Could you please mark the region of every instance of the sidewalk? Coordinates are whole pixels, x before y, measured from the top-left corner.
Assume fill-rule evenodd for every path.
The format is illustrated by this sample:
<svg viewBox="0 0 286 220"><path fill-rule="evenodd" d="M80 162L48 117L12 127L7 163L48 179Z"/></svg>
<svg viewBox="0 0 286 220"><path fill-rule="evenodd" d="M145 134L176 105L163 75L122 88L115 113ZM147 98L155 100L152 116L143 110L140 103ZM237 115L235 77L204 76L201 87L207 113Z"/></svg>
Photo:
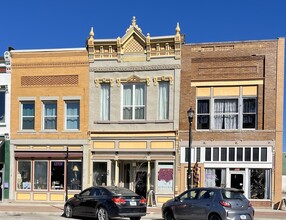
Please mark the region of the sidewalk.
<svg viewBox="0 0 286 220"><path fill-rule="evenodd" d="M36 213L61 216L63 213L63 209L64 203L55 204L41 203L37 203L33 204L29 203L11 202L8 202L4 203L0 203L0 213L20 214L23 213ZM254 206L255 212L255 219L264 220L264 219L273 220L286 220L286 211L284 210L274 210L270 208L255 208ZM147 217L150 218L154 218L158 219L162 218L161 215L161 207L157 206L159 207L147 207Z"/></svg>

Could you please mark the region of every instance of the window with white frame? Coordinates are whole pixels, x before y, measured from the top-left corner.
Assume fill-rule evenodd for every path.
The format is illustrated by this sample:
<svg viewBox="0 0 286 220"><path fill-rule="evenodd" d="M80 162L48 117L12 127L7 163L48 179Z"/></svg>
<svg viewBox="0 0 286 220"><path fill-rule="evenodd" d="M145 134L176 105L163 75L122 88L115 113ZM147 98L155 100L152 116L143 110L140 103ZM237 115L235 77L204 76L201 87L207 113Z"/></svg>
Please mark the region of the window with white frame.
<svg viewBox="0 0 286 220"><path fill-rule="evenodd" d="M227 130L250 129L257 129L257 95L249 96L243 95L243 92L239 93L239 92L235 95L238 97L223 97L219 95L215 97L213 93L209 93L210 97L197 97L197 130ZM242 86L239 90L243 91Z"/></svg>
<svg viewBox="0 0 286 220"><path fill-rule="evenodd" d="M47 130L56 130L57 128L57 102L55 101L45 101L43 102L44 110L43 119L44 129Z"/></svg>
<svg viewBox="0 0 286 220"><path fill-rule="evenodd" d="M106 83L102 83L101 86L101 96L100 94L101 102L101 120L110 120L110 84Z"/></svg>
<svg viewBox="0 0 286 220"><path fill-rule="evenodd" d="M195 149L193 150L194 154L195 162L200 162L201 160L201 148L197 147L195 147L190 149ZM189 152L190 148L189 147L185 147L184 150L184 158L183 162L188 162L188 160L190 156Z"/></svg>
<svg viewBox="0 0 286 220"><path fill-rule="evenodd" d="M66 114L65 116L66 120L65 124L66 128L66 130L79 130L80 128L80 101L78 100L67 100L65 101L66 109Z"/></svg>
<svg viewBox="0 0 286 220"><path fill-rule="evenodd" d="M248 162L267 162L268 160L268 156L269 152L267 147L206 147L205 150L205 161L227 161Z"/></svg>
<svg viewBox="0 0 286 220"><path fill-rule="evenodd" d="M21 129L24 130L34 130L35 118L35 102L33 101L22 101L21 104Z"/></svg>
<svg viewBox="0 0 286 220"><path fill-rule="evenodd" d="M159 82L159 120L165 120L169 119L169 85L170 83L168 82L163 81Z"/></svg>
<svg viewBox="0 0 286 220"><path fill-rule="evenodd" d="M1 102L0 107L0 123L5 123L5 98L6 94L5 90L0 90L0 104Z"/></svg>
<svg viewBox="0 0 286 220"><path fill-rule="evenodd" d="M123 120L132 120L145 119L145 113L146 95L146 91L145 84L136 83L134 84L123 84L123 107L122 109L123 113L123 117L122 115Z"/></svg>

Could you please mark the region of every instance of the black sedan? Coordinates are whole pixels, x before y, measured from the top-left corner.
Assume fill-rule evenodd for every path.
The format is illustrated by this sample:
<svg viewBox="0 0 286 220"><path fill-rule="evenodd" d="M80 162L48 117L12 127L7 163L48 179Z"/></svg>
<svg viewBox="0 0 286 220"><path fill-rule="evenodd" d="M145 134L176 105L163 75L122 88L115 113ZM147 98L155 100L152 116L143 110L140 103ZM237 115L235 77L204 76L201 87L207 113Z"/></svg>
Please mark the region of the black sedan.
<svg viewBox="0 0 286 220"><path fill-rule="evenodd" d="M146 199L140 196L134 192L128 189L120 187L110 186L103 187L101 186L97 186L93 187L90 187L84 190L80 193L76 194L65 203L64 209L64 213L67 218L70 218L74 216L89 217L94 217L100 220L108 220L109 218L113 218L128 217L132 220L140 220L141 217L146 215Z"/></svg>

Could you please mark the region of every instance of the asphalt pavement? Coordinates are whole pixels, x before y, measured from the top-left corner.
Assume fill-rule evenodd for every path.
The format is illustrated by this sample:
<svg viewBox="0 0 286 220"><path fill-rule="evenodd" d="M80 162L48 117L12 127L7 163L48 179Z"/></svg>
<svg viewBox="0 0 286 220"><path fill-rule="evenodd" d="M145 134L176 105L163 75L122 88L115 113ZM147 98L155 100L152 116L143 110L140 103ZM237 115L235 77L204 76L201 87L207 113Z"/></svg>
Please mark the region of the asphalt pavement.
<svg viewBox="0 0 286 220"><path fill-rule="evenodd" d="M29 213L34 213L52 215L56 215L61 216L63 213L63 208L64 204L63 203L59 204L43 203L31 203L9 202L2 202L4 203L0 203L0 213L14 214ZM274 210L270 208L255 208L254 206L255 212L255 220L286 220L286 210ZM147 216L143 218L150 219L162 219L161 214L161 208L160 206L156 206L154 207L147 207Z"/></svg>

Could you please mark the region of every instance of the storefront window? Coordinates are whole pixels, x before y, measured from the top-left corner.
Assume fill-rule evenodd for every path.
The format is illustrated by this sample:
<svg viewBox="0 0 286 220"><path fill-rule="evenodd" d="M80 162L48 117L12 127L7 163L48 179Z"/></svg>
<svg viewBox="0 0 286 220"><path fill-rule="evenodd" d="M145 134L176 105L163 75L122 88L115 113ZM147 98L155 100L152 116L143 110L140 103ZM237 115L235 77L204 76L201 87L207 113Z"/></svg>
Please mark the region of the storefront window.
<svg viewBox="0 0 286 220"><path fill-rule="evenodd" d="M51 189L57 189L55 190L64 189L64 177L65 165L64 161L52 161L51 164Z"/></svg>
<svg viewBox="0 0 286 220"><path fill-rule="evenodd" d="M107 185L107 162L94 162L93 165L93 185L96 186L103 186Z"/></svg>
<svg viewBox="0 0 286 220"><path fill-rule="evenodd" d="M48 162L46 161L35 161L34 166L34 189L47 189L47 174Z"/></svg>
<svg viewBox="0 0 286 220"><path fill-rule="evenodd" d="M174 176L173 163L158 163L158 174L157 172L158 177L158 181L157 192L160 193L173 193L173 182Z"/></svg>
<svg viewBox="0 0 286 220"><path fill-rule="evenodd" d="M225 187L226 185L226 170L224 169L205 169L205 186L208 187Z"/></svg>
<svg viewBox="0 0 286 220"><path fill-rule="evenodd" d="M251 195L251 199L270 199L270 177L271 173L269 169L251 169L250 172L250 190L249 194Z"/></svg>
<svg viewBox="0 0 286 220"><path fill-rule="evenodd" d="M82 162L68 162L68 189L77 190L81 190L82 186Z"/></svg>
<svg viewBox="0 0 286 220"><path fill-rule="evenodd" d="M17 180L17 188L20 189L31 189L31 161L18 161L18 165Z"/></svg>

